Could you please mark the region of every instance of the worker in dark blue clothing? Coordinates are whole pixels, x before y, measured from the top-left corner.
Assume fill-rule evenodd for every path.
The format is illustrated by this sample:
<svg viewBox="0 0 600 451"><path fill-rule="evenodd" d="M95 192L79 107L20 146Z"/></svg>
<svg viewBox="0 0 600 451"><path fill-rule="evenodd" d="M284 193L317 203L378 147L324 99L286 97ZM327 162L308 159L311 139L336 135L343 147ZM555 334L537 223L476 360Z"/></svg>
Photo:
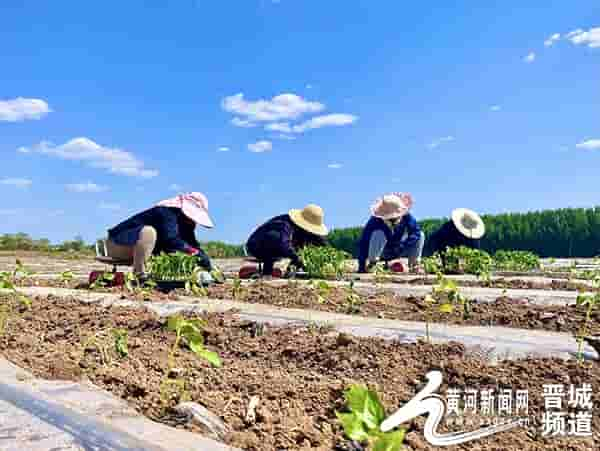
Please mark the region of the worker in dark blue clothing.
<svg viewBox="0 0 600 451"><path fill-rule="evenodd" d="M463 246L476 249L480 248L481 244L480 240L485 235L485 225L481 217L475 212L471 210L463 208L458 208L452 211L451 219L445 223L435 232L428 238L425 246L424 255L430 256L436 253L443 254L447 248L454 248Z"/></svg>
<svg viewBox="0 0 600 451"><path fill-rule="evenodd" d="M416 220L409 212L413 202L411 195L404 193L391 193L377 199L371 208L372 215L363 230L359 244L358 268L360 273L364 273L380 259L387 264L391 261L404 257L408 257L410 270L414 272L421 272L420 263L425 237ZM404 267L400 263L390 266L393 271L402 271Z"/></svg>
<svg viewBox="0 0 600 451"><path fill-rule="evenodd" d="M297 254L298 250L307 245L324 245L328 230L324 223L324 212L318 205L311 204L302 209L292 209L287 214L276 216L257 228L251 235L246 244L246 251L263 264L262 275L269 276L274 274L274 264L277 260L288 258L291 264L298 269L302 267L302 262ZM252 267L242 268L241 273L246 277L253 273Z"/></svg>
<svg viewBox="0 0 600 451"><path fill-rule="evenodd" d="M208 199L201 193L194 192L180 195L163 201L153 207L135 215L119 224L108 231L107 252L109 256L118 259L132 260L135 274L141 277L145 277L145 267L147 259L153 254L183 252L197 257L199 265L211 272L213 267L209 257L201 248L195 236L196 224L211 229L214 225L208 213Z"/></svg>

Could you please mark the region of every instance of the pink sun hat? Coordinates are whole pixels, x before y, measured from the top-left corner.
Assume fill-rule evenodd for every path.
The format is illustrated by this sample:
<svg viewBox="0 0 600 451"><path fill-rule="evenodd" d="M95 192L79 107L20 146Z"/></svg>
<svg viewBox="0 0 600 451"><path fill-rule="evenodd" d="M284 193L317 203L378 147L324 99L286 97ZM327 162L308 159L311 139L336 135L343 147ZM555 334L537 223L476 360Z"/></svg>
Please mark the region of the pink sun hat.
<svg viewBox="0 0 600 451"><path fill-rule="evenodd" d="M186 216L197 224L207 228L213 228L214 224L208 213L208 200L206 196L199 192L191 192L189 193L185 193L169 199L164 200L158 203L157 206L173 207L181 209Z"/></svg>
<svg viewBox="0 0 600 451"><path fill-rule="evenodd" d="M384 195L376 200L371 207L371 212L373 216L386 220L400 218L407 214L413 204L412 194L395 192Z"/></svg>

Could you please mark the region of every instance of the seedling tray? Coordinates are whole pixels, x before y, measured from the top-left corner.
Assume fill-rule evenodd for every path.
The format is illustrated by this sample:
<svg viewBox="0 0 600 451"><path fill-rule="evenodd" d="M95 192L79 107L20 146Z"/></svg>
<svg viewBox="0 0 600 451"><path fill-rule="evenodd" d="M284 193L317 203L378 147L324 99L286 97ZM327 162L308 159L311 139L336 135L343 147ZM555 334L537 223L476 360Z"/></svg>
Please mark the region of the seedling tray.
<svg viewBox="0 0 600 451"><path fill-rule="evenodd" d="M176 289L185 288L185 281L177 280L163 280L159 281L156 281L156 288L160 291L164 293L168 293Z"/></svg>

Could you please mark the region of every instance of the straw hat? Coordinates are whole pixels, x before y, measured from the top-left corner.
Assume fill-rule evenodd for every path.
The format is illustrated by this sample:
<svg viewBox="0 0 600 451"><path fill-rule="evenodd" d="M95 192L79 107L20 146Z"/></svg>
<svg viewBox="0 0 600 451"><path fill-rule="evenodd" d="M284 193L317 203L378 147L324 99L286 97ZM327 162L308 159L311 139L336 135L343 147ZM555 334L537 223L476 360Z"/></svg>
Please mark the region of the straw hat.
<svg viewBox="0 0 600 451"><path fill-rule="evenodd" d="M193 192L189 193L181 194L173 198L164 200L158 203L157 206L173 207L181 209L186 216L197 224L207 228L213 228L214 224L211 219L208 213L208 200L204 194L197 192Z"/></svg>
<svg viewBox="0 0 600 451"><path fill-rule="evenodd" d="M458 208L452 211L451 218L454 225L461 234L468 238L475 239L480 239L485 233L485 224L479 215L474 211L464 208Z"/></svg>
<svg viewBox="0 0 600 451"><path fill-rule="evenodd" d="M313 204L309 204L303 210L293 209L288 212L291 219L296 225L313 234L320 236L325 236L328 234L328 230L324 223L324 214L323 210L320 206Z"/></svg>
<svg viewBox="0 0 600 451"><path fill-rule="evenodd" d="M373 216L386 220L403 217L409 210L412 206L413 202L411 195L406 193L390 193L379 198L371 205L371 212Z"/></svg>

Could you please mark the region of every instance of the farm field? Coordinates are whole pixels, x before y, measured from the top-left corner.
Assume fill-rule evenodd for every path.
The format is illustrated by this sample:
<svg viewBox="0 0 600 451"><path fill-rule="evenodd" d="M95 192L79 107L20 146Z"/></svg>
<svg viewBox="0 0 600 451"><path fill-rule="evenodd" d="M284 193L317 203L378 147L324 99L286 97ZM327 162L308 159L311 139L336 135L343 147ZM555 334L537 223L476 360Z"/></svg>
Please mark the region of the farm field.
<svg viewBox="0 0 600 451"><path fill-rule="evenodd" d="M529 390L528 425L452 447L448 450L594 450L600 440L599 400L600 366L595 348L578 340L576 335L600 335L600 312L575 305L579 291L594 292L591 280L575 278L569 271L577 265L581 271L594 269L593 261L547 261L540 271L517 273L493 273L488 281L467 275L447 276L463 299L445 311L426 299L440 283L434 276L346 274L338 281L294 280L239 281L233 277L243 262L238 259L216 261L228 276L226 282L192 294L181 289L166 294L159 291L87 286L89 271L108 269L90 259L60 259L32 254L19 254L22 265L34 273L16 280L15 291L2 290L3 332L0 341L1 357L45 380L88 381L116 397L147 418L180 431L188 431L242 450L355 450L364 448L347 437L335 412L345 412L344 391L354 384L366 384L378 393L389 414L413 398L425 384L428 371L441 370L444 380L438 392L444 397L448 389ZM543 435L544 384L592 385L592 436ZM200 331L205 349L218 355L222 365L216 367L186 346L173 346L177 335L166 320L174 315L205 320ZM224 428L216 430L189 420L177 407L184 401L196 402L218 417ZM423 438L424 416L405 423L404 450L438 450ZM471 426L453 424L448 417L440 426L440 433L489 425L492 418L473 413ZM0 255L0 272L15 269L15 253Z"/></svg>

